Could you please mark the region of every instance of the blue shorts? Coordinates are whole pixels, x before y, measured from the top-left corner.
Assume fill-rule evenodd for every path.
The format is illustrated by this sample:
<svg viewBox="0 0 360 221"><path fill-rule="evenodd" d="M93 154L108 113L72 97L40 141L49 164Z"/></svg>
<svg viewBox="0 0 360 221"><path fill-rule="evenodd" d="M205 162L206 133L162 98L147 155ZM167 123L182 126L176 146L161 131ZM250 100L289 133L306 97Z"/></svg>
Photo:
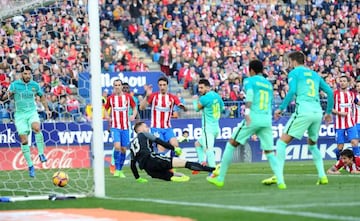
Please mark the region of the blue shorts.
<svg viewBox="0 0 360 221"><path fill-rule="evenodd" d="M118 129L116 128L111 128L111 134L114 143L119 142L121 147L128 147L130 142L130 134L129 130Z"/></svg>
<svg viewBox="0 0 360 221"><path fill-rule="evenodd" d="M354 127L356 126L345 129L336 129L336 133L335 138L337 144L345 144L343 143L348 142L354 139L358 139L358 133L357 128L358 127Z"/></svg>
<svg viewBox="0 0 360 221"><path fill-rule="evenodd" d="M155 136L167 142L169 142L171 138L175 137L174 133L172 128L151 128L151 133Z"/></svg>

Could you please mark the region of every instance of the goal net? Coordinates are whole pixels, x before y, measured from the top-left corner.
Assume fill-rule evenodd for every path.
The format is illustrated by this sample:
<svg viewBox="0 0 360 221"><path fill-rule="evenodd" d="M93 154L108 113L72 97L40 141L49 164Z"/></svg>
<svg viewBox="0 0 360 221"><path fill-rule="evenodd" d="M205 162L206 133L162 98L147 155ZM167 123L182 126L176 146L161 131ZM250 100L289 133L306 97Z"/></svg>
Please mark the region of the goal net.
<svg viewBox="0 0 360 221"><path fill-rule="evenodd" d="M79 91L90 91L90 79L81 78L81 73L89 71L88 63L89 57L88 34L89 28L87 20L86 5L71 5L76 1L59 1L55 4L47 5L37 4L51 1L26 1L26 13L18 4L14 9L13 14L2 19L2 29L5 33L1 40L3 52L0 56L0 82L1 86L0 121L0 197L36 196L41 195L46 196L55 194L60 195L94 195L94 181L92 165L93 150L91 146L92 138L92 128L91 123L85 112L92 110L87 105L91 103L90 95L86 100ZM46 163L41 163L33 134L31 137L31 157L36 173L34 178L29 177L28 165L22 153L19 138L14 123L14 105L13 100L6 98L6 91L10 83L19 77L18 70L24 64L30 65L33 72L33 80L39 82L45 93L52 115L52 119L47 119L41 101L37 103L45 145L44 153L47 159ZM63 189L52 184L52 175L59 170L66 172L69 177L69 182ZM0 0L2 4L6 1Z"/></svg>

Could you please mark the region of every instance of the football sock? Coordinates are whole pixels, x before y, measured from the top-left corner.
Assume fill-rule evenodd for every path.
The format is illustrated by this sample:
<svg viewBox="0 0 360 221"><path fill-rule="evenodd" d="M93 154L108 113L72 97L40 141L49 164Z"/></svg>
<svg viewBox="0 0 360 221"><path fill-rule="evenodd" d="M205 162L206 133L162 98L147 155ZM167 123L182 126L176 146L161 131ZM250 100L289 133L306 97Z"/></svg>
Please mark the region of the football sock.
<svg viewBox="0 0 360 221"><path fill-rule="evenodd" d="M215 154L213 148L210 149L206 151L207 160L209 167L215 167L216 165L215 158Z"/></svg>
<svg viewBox="0 0 360 221"><path fill-rule="evenodd" d="M121 170L120 159L121 161L120 157L121 159L121 153L120 151L115 149L114 151L114 155L115 165L116 170Z"/></svg>
<svg viewBox="0 0 360 221"><path fill-rule="evenodd" d="M340 159L340 155L341 149L340 151L337 147L334 151L334 152L336 155L336 159L339 160Z"/></svg>
<svg viewBox="0 0 360 221"><path fill-rule="evenodd" d="M201 163L205 161L204 156L204 151L202 147L203 146L198 146L196 147L195 147L197 154L198 158L198 162Z"/></svg>
<svg viewBox="0 0 360 221"><path fill-rule="evenodd" d="M277 179L277 183L280 184L284 183L283 175L282 177L279 170L278 161L274 153L275 152L271 152L271 153L266 154L267 159L269 162L271 168Z"/></svg>
<svg viewBox="0 0 360 221"><path fill-rule="evenodd" d="M120 169L118 170L122 170L122 168L124 164L126 156L126 153L120 152L120 164L119 162L120 166Z"/></svg>
<svg viewBox="0 0 360 221"><path fill-rule="evenodd" d="M358 146L354 147L352 147L352 149L355 157L356 156L360 156L360 150Z"/></svg>
<svg viewBox="0 0 360 221"><path fill-rule="evenodd" d="M284 163L285 165L286 155L286 148L287 144L283 141L280 139L278 139L276 145L277 156L279 172L279 178L283 179Z"/></svg>
<svg viewBox="0 0 360 221"><path fill-rule="evenodd" d="M115 165L115 161L114 154L115 150L114 146L112 150L111 161L111 165Z"/></svg>
<svg viewBox="0 0 360 221"><path fill-rule="evenodd" d="M187 168L191 170L202 171L212 172L215 168L201 165L200 163L195 162L191 162L187 161L185 164L185 168Z"/></svg>
<svg viewBox="0 0 360 221"><path fill-rule="evenodd" d="M220 181L223 182L225 179L226 174L230 165L232 162L233 154L235 150L235 147L228 142L227 141L226 145L222 158L221 162L221 166L219 176L216 178Z"/></svg>
<svg viewBox="0 0 360 221"><path fill-rule="evenodd" d="M29 167L33 166L33 161L32 163L30 149L29 145L25 144L27 145L21 145L21 149L23 154L28 166Z"/></svg>
<svg viewBox="0 0 360 221"><path fill-rule="evenodd" d="M38 151L38 153L39 155L44 154L44 138L42 132L38 132L40 133L35 133L35 139Z"/></svg>
<svg viewBox="0 0 360 221"><path fill-rule="evenodd" d="M321 154L321 153L317 147L317 145L309 145L308 147L310 151L312 154L314 163L318 172L319 179L325 176L326 176L325 173L323 162L323 160Z"/></svg>

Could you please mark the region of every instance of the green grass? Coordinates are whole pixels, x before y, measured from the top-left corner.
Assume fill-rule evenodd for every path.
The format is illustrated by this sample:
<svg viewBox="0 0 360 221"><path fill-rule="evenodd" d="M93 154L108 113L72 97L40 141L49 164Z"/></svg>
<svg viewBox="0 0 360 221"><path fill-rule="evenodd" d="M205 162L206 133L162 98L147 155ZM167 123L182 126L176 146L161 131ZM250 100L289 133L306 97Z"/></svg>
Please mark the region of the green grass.
<svg viewBox="0 0 360 221"><path fill-rule="evenodd" d="M118 210L140 211L161 214L187 217L197 220L211 221L216 220L262 220L271 221L286 220L299 221L322 220L360 220L360 211L359 190L360 176L352 175L329 176L330 185L320 186L315 185L317 178L315 174L315 168L311 161L286 162L285 177L288 189L279 191L276 186L265 186L260 183L262 179L270 176L271 172L267 163L240 163L232 165L226 178L225 186L221 189L207 183L205 173L197 175L191 175L191 180L186 183L175 183L149 179L149 183L136 183L128 167L126 170L128 178L124 179L111 177L106 169L106 193L108 198L104 199L90 198L62 201L35 201L8 203L0 203L0 210L27 209L52 208L95 208L99 207ZM334 161L327 161L325 167L329 167ZM178 171L190 174L189 170L182 169ZM0 172L1 177L3 172Z"/></svg>

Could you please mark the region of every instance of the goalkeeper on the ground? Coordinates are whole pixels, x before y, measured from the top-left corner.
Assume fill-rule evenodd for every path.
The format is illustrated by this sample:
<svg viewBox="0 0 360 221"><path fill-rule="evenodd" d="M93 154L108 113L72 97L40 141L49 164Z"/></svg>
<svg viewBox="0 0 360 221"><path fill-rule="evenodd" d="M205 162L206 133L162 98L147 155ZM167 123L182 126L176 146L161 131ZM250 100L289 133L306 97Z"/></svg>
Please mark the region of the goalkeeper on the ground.
<svg viewBox="0 0 360 221"><path fill-rule="evenodd" d="M191 162L175 157L166 157L154 152L153 149L153 143L159 144L163 146L168 149L173 150L178 157L181 153L181 149L178 147L174 147L169 143L162 140L149 133L149 127L143 122L137 122L134 127L134 131L138 134L131 142L130 146L131 156L131 169L134 175L135 179L139 182L148 182L145 178L140 178L137 168L136 163L138 163L140 168L141 169L145 170L147 174L153 178L163 179L167 181L184 182L189 180L191 178L180 173L176 173L172 172L172 168L187 168L191 170L212 172L215 168L202 165L196 162Z"/></svg>

